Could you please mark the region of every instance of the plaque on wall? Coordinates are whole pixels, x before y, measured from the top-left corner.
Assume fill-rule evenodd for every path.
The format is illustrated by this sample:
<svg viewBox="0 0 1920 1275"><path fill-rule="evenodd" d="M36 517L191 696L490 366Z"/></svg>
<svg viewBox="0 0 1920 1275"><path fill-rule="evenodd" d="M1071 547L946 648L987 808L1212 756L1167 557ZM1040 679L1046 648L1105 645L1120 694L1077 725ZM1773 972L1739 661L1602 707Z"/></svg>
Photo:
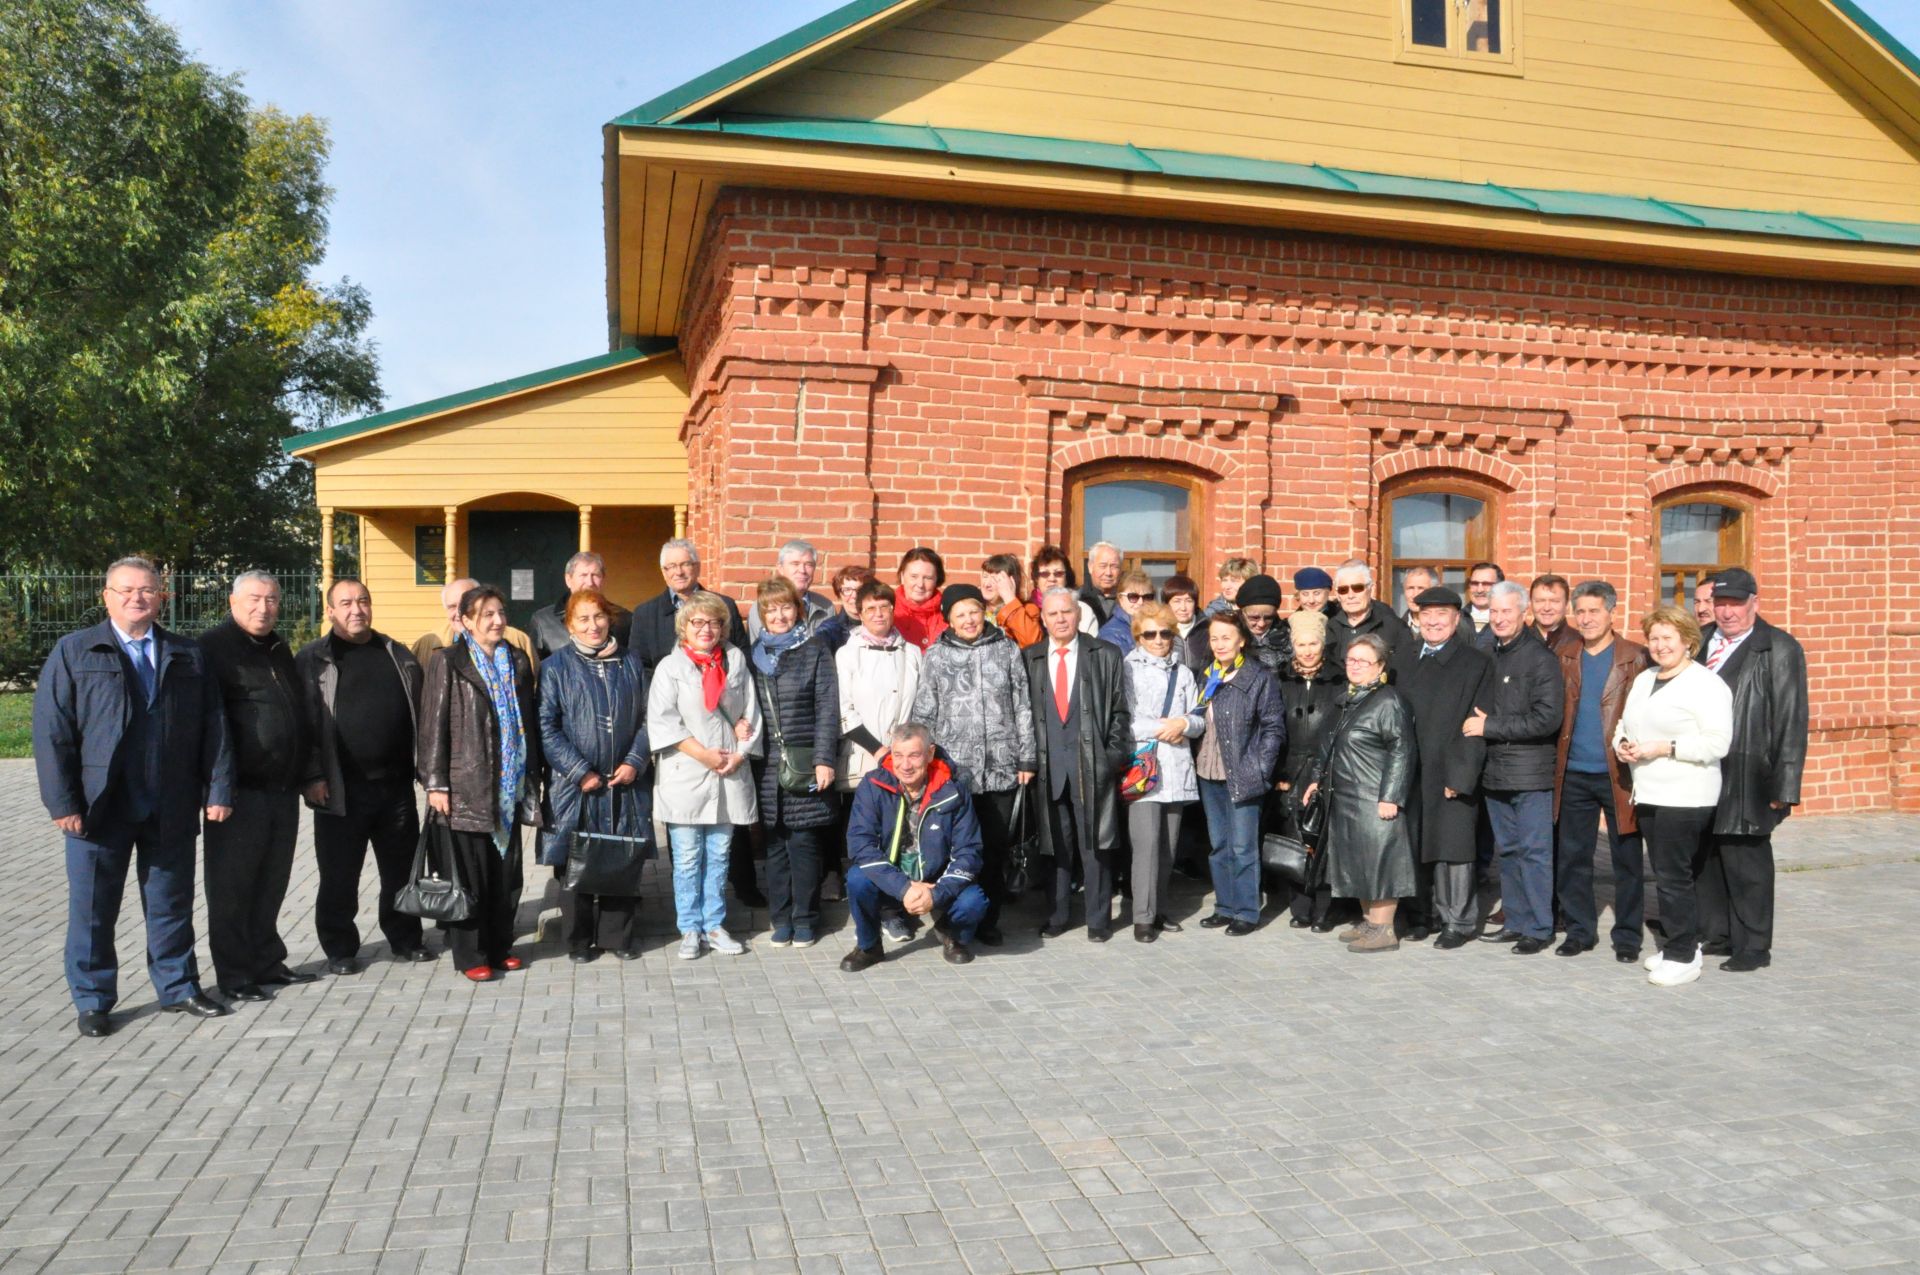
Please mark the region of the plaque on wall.
<svg viewBox="0 0 1920 1275"><path fill-rule="evenodd" d="M416 567L416 586L443 586L447 581L445 525L419 525L414 528L414 555Z"/></svg>

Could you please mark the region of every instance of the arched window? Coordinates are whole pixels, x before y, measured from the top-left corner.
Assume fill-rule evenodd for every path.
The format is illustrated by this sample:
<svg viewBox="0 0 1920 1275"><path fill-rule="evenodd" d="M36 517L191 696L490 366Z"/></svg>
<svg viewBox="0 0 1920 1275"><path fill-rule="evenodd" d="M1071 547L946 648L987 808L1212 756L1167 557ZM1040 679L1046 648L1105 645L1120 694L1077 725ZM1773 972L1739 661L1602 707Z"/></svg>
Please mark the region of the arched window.
<svg viewBox="0 0 1920 1275"><path fill-rule="evenodd" d="M1199 530L1205 527L1205 482L1193 471L1173 465L1129 461L1091 466L1075 472L1067 481L1068 551L1084 581L1087 547L1104 540L1121 548L1125 567L1143 569L1159 585L1172 574L1191 574L1199 557Z"/></svg>
<svg viewBox="0 0 1920 1275"><path fill-rule="evenodd" d="M1474 562L1495 559L1496 495L1491 488L1448 478L1425 478L1392 488L1384 498L1385 524L1381 541L1385 548L1387 588L1375 593L1398 610L1406 571L1423 566L1437 571L1445 585L1464 595L1467 573Z"/></svg>
<svg viewBox="0 0 1920 1275"><path fill-rule="evenodd" d="M1751 511L1745 506L1721 499L1703 499L1684 495L1658 506L1658 550L1662 599L1691 608L1693 590L1716 571L1735 566L1751 568L1750 553Z"/></svg>

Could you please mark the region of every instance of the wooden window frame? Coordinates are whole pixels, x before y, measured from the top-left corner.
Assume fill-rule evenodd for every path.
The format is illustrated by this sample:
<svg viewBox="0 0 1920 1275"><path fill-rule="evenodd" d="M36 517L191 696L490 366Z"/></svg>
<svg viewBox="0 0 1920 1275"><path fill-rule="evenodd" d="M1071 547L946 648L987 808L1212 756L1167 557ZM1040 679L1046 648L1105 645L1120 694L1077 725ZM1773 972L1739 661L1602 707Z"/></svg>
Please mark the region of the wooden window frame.
<svg viewBox="0 0 1920 1275"><path fill-rule="evenodd" d="M1491 485L1460 474L1418 476L1383 487L1380 499L1380 572L1373 595L1398 611L1400 602L1395 577L1398 568L1425 567L1439 571L1458 564L1464 576L1476 561L1498 561L1497 545L1500 520L1500 502L1503 492ZM1393 510L1395 502L1404 497L1432 493L1456 495L1480 501L1483 509L1468 529L1468 556L1461 560L1418 558L1401 563L1394 557Z"/></svg>
<svg viewBox="0 0 1920 1275"><path fill-rule="evenodd" d="M1524 62L1521 50L1523 0L1500 0L1501 53L1470 52L1465 47L1465 31L1460 0L1446 0L1447 47L1443 49L1413 43L1412 0L1395 0L1397 32L1396 62L1445 69L1517 76L1524 75Z"/></svg>
<svg viewBox="0 0 1920 1275"><path fill-rule="evenodd" d="M1751 570L1756 541L1754 524L1757 517L1757 507L1754 502L1724 493L1684 489L1664 495L1653 506L1654 545L1653 559L1658 587L1655 595L1664 603L1671 602L1692 609L1692 592L1703 579L1717 571L1736 566ZM1690 505L1712 505L1731 509L1738 515L1731 528L1723 526L1720 531L1720 561L1716 563L1666 563L1664 551L1664 514L1668 509Z"/></svg>
<svg viewBox="0 0 1920 1275"><path fill-rule="evenodd" d="M1181 463L1128 459L1097 462L1071 470L1065 477L1066 549L1080 583L1087 582L1086 555L1089 545L1084 534L1084 489L1121 481L1148 482L1185 489L1188 493L1187 530L1188 549L1183 553L1148 554L1155 561L1170 559L1178 560L1177 572L1199 580L1194 568L1204 560L1209 479L1198 471ZM1122 571L1134 569L1146 559L1133 554L1124 554Z"/></svg>

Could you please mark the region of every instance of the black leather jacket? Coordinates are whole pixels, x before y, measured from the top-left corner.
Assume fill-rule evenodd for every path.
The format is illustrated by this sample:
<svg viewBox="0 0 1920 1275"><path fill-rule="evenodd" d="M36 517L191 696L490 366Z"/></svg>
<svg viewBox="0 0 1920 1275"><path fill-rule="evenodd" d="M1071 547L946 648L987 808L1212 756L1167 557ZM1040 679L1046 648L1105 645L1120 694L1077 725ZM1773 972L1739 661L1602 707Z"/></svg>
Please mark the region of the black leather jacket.
<svg viewBox="0 0 1920 1275"><path fill-rule="evenodd" d="M1783 813L1770 810L1774 801L1790 807L1799 803L1809 727L1808 677L1803 649L1795 638L1758 617L1750 634L1718 670L1731 689L1733 702L1732 748L1722 762L1722 788L1712 831L1722 836L1768 836ZM1716 626L1707 627L1697 659L1704 664Z"/></svg>
<svg viewBox="0 0 1920 1275"><path fill-rule="evenodd" d="M434 651L426 668L418 724L416 763L420 783L428 792L447 791L450 797L449 825L458 832L491 833L496 825L498 774L498 722L488 693L464 641ZM543 763L536 685L530 662L519 649L510 647L525 741L527 777L517 821L540 827L539 787Z"/></svg>

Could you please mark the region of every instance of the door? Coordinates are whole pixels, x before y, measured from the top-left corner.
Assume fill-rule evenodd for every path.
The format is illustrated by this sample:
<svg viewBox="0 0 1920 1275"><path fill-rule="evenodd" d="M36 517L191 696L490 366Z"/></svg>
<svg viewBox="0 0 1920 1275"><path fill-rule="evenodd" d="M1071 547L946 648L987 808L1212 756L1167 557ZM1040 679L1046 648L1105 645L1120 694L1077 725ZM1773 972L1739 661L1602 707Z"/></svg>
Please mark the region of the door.
<svg viewBox="0 0 1920 1275"><path fill-rule="evenodd" d="M478 581L495 586L508 596L508 623L525 631L530 629L532 613L540 606L559 600L565 589L565 565L579 545L578 515L568 512L475 511L468 513L468 572Z"/></svg>

